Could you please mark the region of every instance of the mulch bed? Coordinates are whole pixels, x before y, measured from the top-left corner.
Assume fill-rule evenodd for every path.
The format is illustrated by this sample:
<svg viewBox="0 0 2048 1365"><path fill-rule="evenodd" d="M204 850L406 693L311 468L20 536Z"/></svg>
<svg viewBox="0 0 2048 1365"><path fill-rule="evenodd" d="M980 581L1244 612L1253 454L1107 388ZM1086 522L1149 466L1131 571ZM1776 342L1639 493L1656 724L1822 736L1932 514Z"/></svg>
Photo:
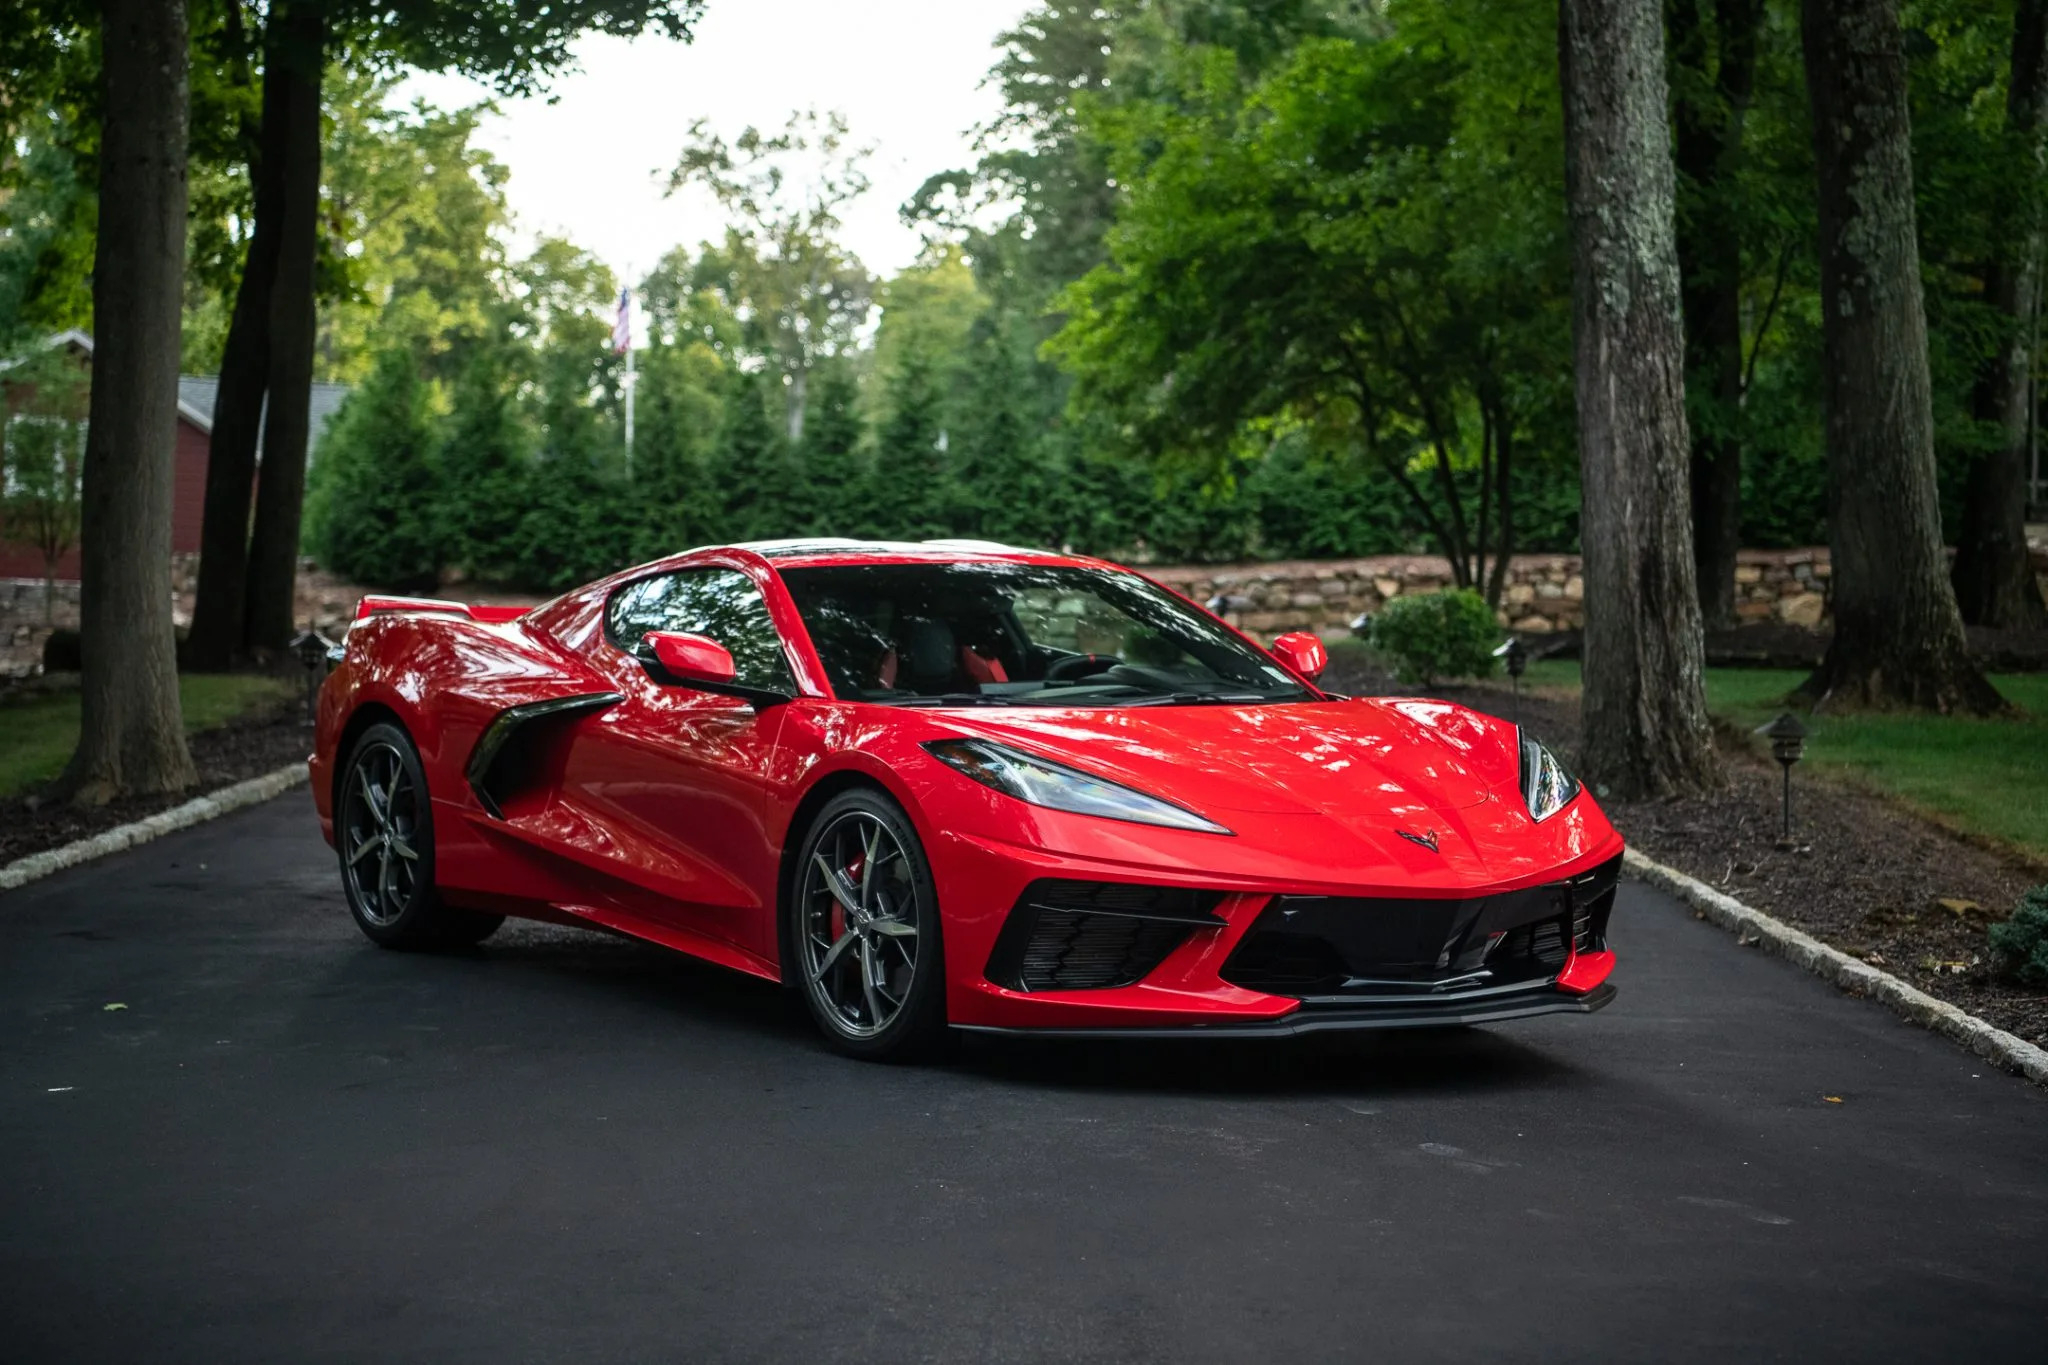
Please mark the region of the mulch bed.
<svg viewBox="0 0 2048 1365"><path fill-rule="evenodd" d="M126 799L91 809L39 802L35 793L0 799L0 864L63 845L147 817L196 797L305 759L312 748L312 732L295 705L253 717L190 736L189 746L200 776L197 786L171 796Z"/></svg>
<svg viewBox="0 0 2048 1365"><path fill-rule="evenodd" d="M2048 881L2048 867L1956 834L1884 797L1826 777L1799 773L1794 792L1795 851L1778 851L1780 770L1729 734L1721 742L1729 785L1709 796L1639 803L1601 802L1605 811L1633 847L2030 1042L2048 1046L2048 994L1994 977L1987 963L1986 926L2007 916L2025 888ZM1571 762L1579 743L1577 700L1523 696L1522 722ZM1328 686L1369 696L1413 691L1358 660L1333 661ZM1497 715L1511 715L1511 698L1498 686L1432 688L1429 693Z"/></svg>

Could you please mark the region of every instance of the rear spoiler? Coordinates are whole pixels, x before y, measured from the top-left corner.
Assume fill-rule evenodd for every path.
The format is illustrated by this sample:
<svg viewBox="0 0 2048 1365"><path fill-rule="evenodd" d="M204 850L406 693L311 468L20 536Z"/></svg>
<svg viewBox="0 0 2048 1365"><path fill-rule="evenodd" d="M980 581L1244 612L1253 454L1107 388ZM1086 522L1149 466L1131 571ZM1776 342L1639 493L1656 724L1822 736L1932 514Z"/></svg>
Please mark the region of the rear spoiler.
<svg viewBox="0 0 2048 1365"><path fill-rule="evenodd" d="M360 621L375 615L390 613L437 613L458 615L483 624L500 624L518 620L532 608L519 605L468 604L449 600L380 595L369 595L360 599L353 620Z"/></svg>

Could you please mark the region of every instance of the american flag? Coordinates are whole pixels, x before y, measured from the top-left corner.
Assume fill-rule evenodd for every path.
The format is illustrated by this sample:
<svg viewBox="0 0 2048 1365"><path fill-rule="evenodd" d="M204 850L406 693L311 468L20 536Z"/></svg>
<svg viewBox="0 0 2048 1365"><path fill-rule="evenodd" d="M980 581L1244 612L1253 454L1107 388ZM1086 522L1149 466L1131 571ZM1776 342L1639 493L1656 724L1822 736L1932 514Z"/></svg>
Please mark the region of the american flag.
<svg viewBox="0 0 2048 1365"><path fill-rule="evenodd" d="M622 289L619 298L617 315L612 333L612 343L615 353L626 354L631 350L632 342L631 304L630 289Z"/></svg>

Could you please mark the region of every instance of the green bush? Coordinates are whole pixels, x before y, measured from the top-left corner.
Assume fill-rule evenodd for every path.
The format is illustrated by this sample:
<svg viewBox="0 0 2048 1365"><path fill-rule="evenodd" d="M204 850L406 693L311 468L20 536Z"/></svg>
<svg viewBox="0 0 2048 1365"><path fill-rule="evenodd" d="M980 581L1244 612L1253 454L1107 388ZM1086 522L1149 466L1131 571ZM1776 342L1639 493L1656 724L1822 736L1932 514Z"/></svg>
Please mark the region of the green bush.
<svg viewBox="0 0 2048 1365"><path fill-rule="evenodd" d="M1429 685L1441 679L1489 677L1498 665L1492 653L1502 638L1492 611L1479 594L1470 590L1448 590L1436 593L1398 596L1387 602L1372 618L1370 644L1391 659L1402 682Z"/></svg>
<svg viewBox="0 0 2048 1365"><path fill-rule="evenodd" d="M373 375L344 402L309 477L306 511L307 541L325 566L369 587L401 591L432 590L444 557L439 531L444 493L435 456L436 426L428 389L420 379L416 359L403 347L382 352Z"/></svg>
<svg viewBox="0 0 2048 1365"><path fill-rule="evenodd" d="M1988 933L1990 946L2001 970L2021 983L2034 986L2048 985L2048 883L2024 893L2008 922L1990 926Z"/></svg>

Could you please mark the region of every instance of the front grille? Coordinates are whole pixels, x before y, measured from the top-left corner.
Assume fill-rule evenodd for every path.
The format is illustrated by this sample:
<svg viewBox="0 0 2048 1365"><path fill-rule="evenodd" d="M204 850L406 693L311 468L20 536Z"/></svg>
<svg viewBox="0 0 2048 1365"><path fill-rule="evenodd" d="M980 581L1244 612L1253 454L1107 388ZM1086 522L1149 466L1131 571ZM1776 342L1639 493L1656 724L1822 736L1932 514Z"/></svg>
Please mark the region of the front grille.
<svg viewBox="0 0 2048 1365"><path fill-rule="evenodd" d="M1221 970L1222 979L1249 989L1304 998L1410 995L1548 981L1562 969L1572 952L1603 948L1620 862L1619 858L1577 878L1499 895L1460 900L1320 897L1277 897L1260 915Z"/></svg>
<svg viewBox="0 0 2048 1365"><path fill-rule="evenodd" d="M1013 908L998 939L986 970L990 980L1012 989L1034 991L1113 988L1133 984L1145 977L1194 932L1223 926L1214 911L1223 893L1117 883L1093 883L1048 879L1030 885Z"/></svg>

